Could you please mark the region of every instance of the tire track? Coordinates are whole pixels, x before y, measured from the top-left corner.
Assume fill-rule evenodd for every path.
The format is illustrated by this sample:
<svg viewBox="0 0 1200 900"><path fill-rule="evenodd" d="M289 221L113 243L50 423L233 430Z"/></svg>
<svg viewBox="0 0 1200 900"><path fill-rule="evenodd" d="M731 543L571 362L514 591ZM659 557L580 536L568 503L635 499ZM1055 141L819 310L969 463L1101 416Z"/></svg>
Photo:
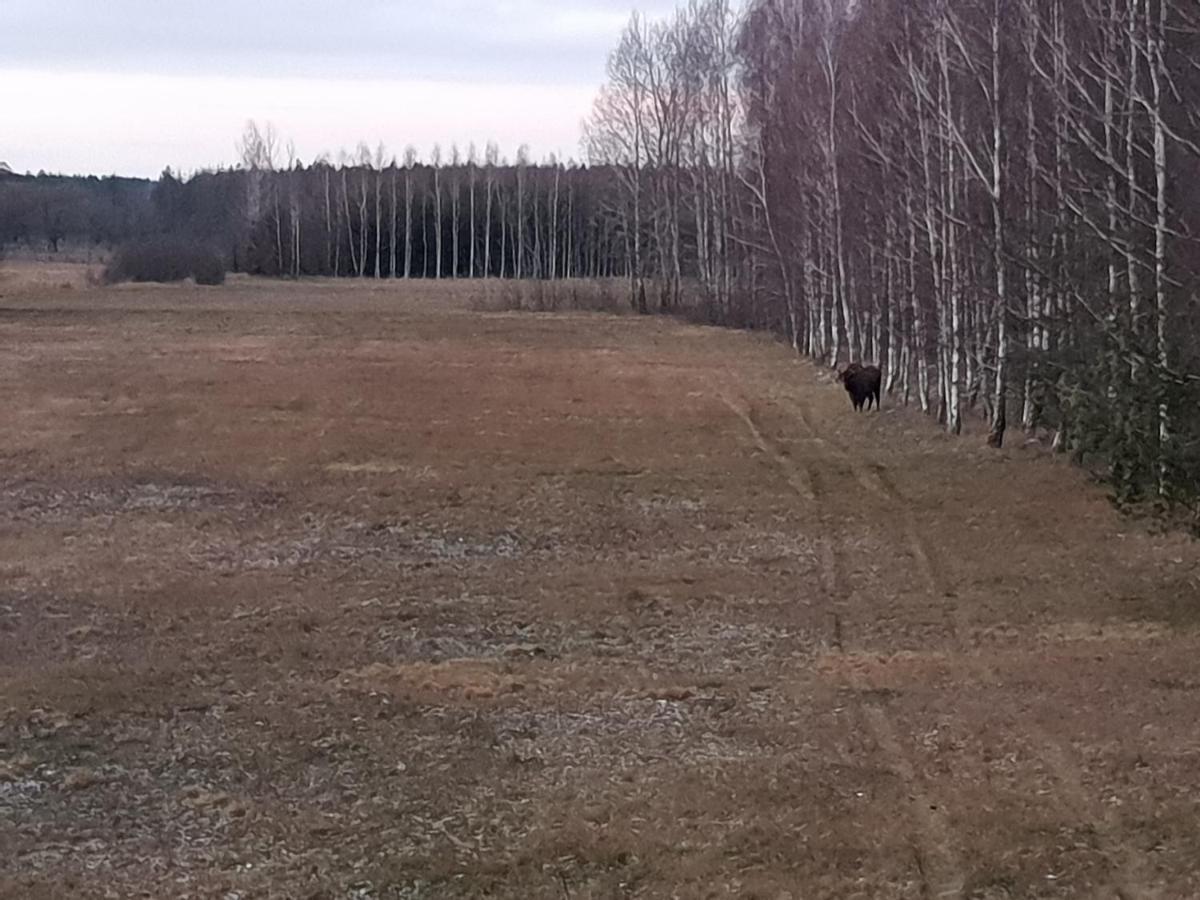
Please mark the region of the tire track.
<svg viewBox="0 0 1200 900"><path fill-rule="evenodd" d="M1096 847L1103 855L1112 869L1113 895L1118 900L1156 900L1161 894L1149 886L1143 872L1142 859L1116 837L1121 828L1121 819L1111 808L1105 809L1089 793L1083 782L1082 772L1062 743L1039 726L1033 726L1029 734L1046 748L1041 759L1062 786L1066 802L1073 815L1090 825L1095 836Z"/></svg>
<svg viewBox="0 0 1200 900"><path fill-rule="evenodd" d="M911 501L907 500L898 489L882 465L866 468L858 464L860 471L866 472L873 481L878 484L880 493L899 515L908 549L916 564L916 568L932 600L941 607L952 642L956 647L963 648L970 638L971 629L944 565L940 562L931 542L923 534L913 514Z"/></svg>
<svg viewBox="0 0 1200 900"><path fill-rule="evenodd" d="M951 835L950 825L940 806L934 803L901 745L894 726L888 716L877 685L871 684L861 671L851 666L840 670L844 686L856 698L864 728L871 735L889 767L902 783L909 799L909 813L914 829L913 849L923 889L922 896L930 900L957 900L965 895L965 872ZM861 599L850 583L833 542L823 540L821 557L823 578L836 610L850 610L861 606ZM845 653L844 616L835 611L832 647L837 653ZM821 515L825 532L835 527Z"/></svg>
<svg viewBox="0 0 1200 900"><path fill-rule="evenodd" d="M862 463L843 448L819 435L810 414L803 404L789 398L776 398L777 402L801 425L811 441L823 447L844 466L850 470L856 482L868 493L885 503L900 523L906 545L926 590L942 607L952 641L961 644L969 632L960 607L955 601L955 593L945 570L928 539L921 533L911 509L911 504L900 492L882 465L870 466Z"/></svg>
<svg viewBox="0 0 1200 900"><path fill-rule="evenodd" d="M921 786L922 780L916 773L900 745L894 728L881 706L877 702L863 701L863 716L870 732L909 791L911 815L924 839L914 849L917 854L918 869L923 881L923 895L930 900L952 900L965 896L965 874L954 845L948 821Z"/></svg>
<svg viewBox="0 0 1200 900"><path fill-rule="evenodd" d="M725 393L718 391L721 401L746 425L755 445L784 475L792 489L806 501L814 502L817 498L812 479L807 471L796 466L762 430L754 420L752 409L738 404Z"/></svg>
<svg viewBox="0 0 1200 900"><path fill-rule="evenodd" d="M1098 803L1084 785L1081 771L1063 742L1039 726L1031 724L1027 733L1042 747L1041 760L1060 785L1073 815L1090 825L1097 839L1097 848L1109 864L1113 885L1112 896L1120 900L1156 900L1160 894L1147 885L1142 857L1120 841L1121 820L1115 811ZM886 501L902 523L906 543L929 594L943 604L958 598L928 539L921 533L908 501L892 480L883 465L868 466L855 460L849 452L818 434L809 411L797 400L776 397L776 401L791 412L813 442L825 448L844 465L851 469L857 482L869 493ZM953 649L971 675L978 680L996 680L997 672L974 652L970 644L971 633L960 605L956 601L947 605L948 623L951 629ZM873 729L878 740L887 739L882 729L887 723L885 718L876 722ZM936 819L923 824L934 835L940 828ZM940 896L961 896L962 887L959 881L958 894L951 893Z"/></svg>
<svg viewBox="0 0 1200 900"><path fill-rule="evenodd" d="M872 737L887 766L902 783L909 799L909 814L913 827L913 846L924 897L930 900L956 900L963 897L965 886L964 870L951 836L949 823L939 805L932 802L911 762L905 753L881 700L879 691L855 667L847 666L839 670L843 686L855 698L864 728ZM847 613L863 605L846 574L838 552L843 540L828 538L839 533L837 520L820 506L814 472L806 465L798 466L767 437L749 412L721 391L716 391L722 400L747 428L754 442L771 460L795 492L814 504L821 534L818 540L821 585L833 606L831 648L840 654L845 652ZM841 462L848 462L861 485L879 495L886 495L885 485L860 476L862 471L846 453L820 437L807 421L802 421L813 442Z"/></svg>

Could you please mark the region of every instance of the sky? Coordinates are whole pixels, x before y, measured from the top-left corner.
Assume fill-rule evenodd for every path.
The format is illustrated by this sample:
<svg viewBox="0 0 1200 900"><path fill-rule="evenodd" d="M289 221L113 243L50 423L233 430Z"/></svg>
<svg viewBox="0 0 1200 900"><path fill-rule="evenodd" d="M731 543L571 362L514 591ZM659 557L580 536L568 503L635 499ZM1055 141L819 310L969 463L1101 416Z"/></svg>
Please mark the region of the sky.
<svg viewBox="0 0 1200 900"><path fill-rule="evenodd" d="M635 6L650 17L669 15L676 0L355 0L202 0L0 0L0 160L16 171L156 176L167 166L182 173L236 163L236 143L248 119L271 124L306 163L325 153L333 159L363 142L398 156L411 144L426 158L436 142L447 155L452 144L497 142L507 157L527 143L535 157L579 158L580 126L603 79L606 59Z"/></svg>

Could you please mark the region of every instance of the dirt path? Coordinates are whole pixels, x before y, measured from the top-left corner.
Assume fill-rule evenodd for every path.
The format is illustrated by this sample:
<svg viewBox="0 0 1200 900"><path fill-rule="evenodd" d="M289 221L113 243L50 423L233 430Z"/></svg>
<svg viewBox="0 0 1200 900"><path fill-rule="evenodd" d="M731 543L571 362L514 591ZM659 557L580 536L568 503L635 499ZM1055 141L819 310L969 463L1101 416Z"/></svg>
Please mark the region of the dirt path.
<svg viewBox="0 0 1200 900"><path fill-rule="evenodd" d="M769 898L1187 898L1200 896L1200 635L1200 549L1180 536L1156 536L1117 517L1081 474L1030 450L987 451L974 439L950 440L904 409L857 417L831 379L754 336L638 319L472 313L470 288L233 284L224 289L36 290L0 300L0 830L0 896L107 896L468 898L750 897Z"/></svg>

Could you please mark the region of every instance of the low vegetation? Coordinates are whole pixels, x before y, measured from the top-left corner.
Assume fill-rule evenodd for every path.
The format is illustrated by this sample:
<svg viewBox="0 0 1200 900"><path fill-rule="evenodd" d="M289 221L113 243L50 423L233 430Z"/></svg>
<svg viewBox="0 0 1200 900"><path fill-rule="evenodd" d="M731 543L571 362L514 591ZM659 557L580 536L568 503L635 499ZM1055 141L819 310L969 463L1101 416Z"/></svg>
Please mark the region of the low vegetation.
<svg viewBox="0 0 1200 900"><path fill-rule="evenodd" d="M192 278L197 284L212 286L223 284L226 276L226 267L221 254L204 245L181 237L157 237L127 242L119 247L104 271L104 281L111 284L125 281L140 282L170 283Z"/></svg>
<svg viewBox="0 0 1200 900"><path fill-rule="evenodd" d="M470 309L483 283L247 280L219 289L61 290L54 279L0 299L0 744L0 898L19 900L120 897L477 900L846 897L984 900L1199 896L1199 542L1123 522L1080 474L1042 452L948 440L896 403L858 416L826 369L801 363L779 342L659 317L483 314Z"/></svg>
<svg viewBox="0 0 1200 900"><path fill-rule="evenodd" d="M483 291L480 287L473 290L473 304L480 310L543 312L591 312L618 313L628 310L625 300L626 285L620 280L575 279L571 280L541 281L537 280L498 282L493 291Z"/></svg>

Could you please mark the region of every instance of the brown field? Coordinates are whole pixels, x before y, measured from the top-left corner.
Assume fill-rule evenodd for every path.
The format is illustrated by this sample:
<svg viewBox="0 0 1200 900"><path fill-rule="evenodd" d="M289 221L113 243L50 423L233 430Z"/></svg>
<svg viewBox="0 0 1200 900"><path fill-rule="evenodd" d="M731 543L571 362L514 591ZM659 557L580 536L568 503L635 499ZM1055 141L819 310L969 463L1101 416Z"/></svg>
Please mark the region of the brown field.
<svg viewBox="0 0 1200 900"><path fill-rule="evenodd" d="M33 292L44 294L49 291L71 291L86 288L100 280L103 272L103 265L99 263L90 265L73 262L50 262L28 259L2 259L0 263L0 301L17 295L26 296Z"/></svg>
<svg viewBox="0 0 1200 900"><path fill-rule="evenodd" d="M223 288L62 288L59 278L0 281L0 896L15 897L547 898L1200 898L1200 547L1119 518L1085 476L1031 448L989 452L974 439L950 440L907 410L857 416L832 380L760 337L634 317L479 313L481 286L231 283Z"/></svg>

